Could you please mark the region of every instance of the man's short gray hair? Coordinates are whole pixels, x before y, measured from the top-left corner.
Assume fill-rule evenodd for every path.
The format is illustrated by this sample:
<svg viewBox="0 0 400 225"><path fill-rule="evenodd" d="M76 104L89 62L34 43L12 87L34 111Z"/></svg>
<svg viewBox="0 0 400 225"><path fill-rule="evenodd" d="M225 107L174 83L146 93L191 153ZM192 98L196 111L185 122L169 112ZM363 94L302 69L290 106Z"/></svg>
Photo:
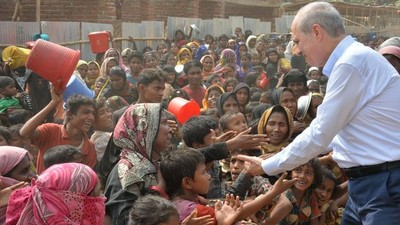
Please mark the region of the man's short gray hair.
<svg viewBox="0 0 400 225"><path fill-rule="evenodd" d="M340 14L332 4L325 2L314 2L309 4L308 4L300 9L297 14L295 19L297 22L299 31L305 34L311 33L312 26L315 24L319 24L328 34L330 36L334 38L346 33L342 18Z"/></svg>

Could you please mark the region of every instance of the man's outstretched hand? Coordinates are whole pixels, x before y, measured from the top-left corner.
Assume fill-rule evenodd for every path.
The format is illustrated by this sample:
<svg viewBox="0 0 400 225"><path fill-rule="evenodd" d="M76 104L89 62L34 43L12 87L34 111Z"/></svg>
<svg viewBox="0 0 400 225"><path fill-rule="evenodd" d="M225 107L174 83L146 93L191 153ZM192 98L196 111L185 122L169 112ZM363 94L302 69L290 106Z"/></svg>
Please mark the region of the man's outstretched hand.
<svg viewBox="0 0 400 225"><path fill-rule="evenodd" d="M243 155L238 155L237 158L238 159L246 162L246 167L247 172L254 176L257 176L261 175L265 173L262 167L262 163L263 159L258 157L254 157Z"/></svg>

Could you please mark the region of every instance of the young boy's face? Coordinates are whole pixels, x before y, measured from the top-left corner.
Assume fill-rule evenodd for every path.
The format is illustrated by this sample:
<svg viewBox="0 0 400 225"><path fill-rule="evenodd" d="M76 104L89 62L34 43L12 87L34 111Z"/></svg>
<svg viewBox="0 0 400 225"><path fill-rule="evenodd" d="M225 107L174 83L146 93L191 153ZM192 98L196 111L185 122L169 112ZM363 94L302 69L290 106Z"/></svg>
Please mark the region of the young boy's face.
<svg viewBox="0 0 400 225"><path fill-rule="evenodd" d="M207 194L209 190L211 181L211 177L209 173L207 171L206 167L204 163L202 163L198 165L196 170L195 172L194 179L190 179L190 185L192 189L191 191L194 193L199 194Z"/></svg>
<svg viewBox="0 0 400 225"><path fill-rule="evenodd" d="M93 106L91 105L81 105L75 114L71 114L71 118L68 122L70 123L72 127L80 129L82 132L86 133L89 131L95 120L95 110Z"/></svg>
<svg viewBox="0 0 400 225"><path fill-rule="evenodd" d="M17 93L17 91L15 83L11 83L9 84L5 87L2 89L0 89L1 91L0 93L5 97L11 97L16 95Z"/></svg>
<svg viewBox="0 0 400 225"><path fill-rule="evenodd" d="M246 122L245 116L241 113L236 113L236 114L229 118L227 128L232 131L237 131L235 132L239 133L248 129L247 120Z"/></svg>
<svg viewBox="0 0 400 225"><path fill-rule="evenodd" d="M232 180L233 181L235 181L244 168L245 164L245 162L241 160L237 159L238 153L234 154L231 155L230 162L230 169Z"/></svg>
<svg viewBox="0 0 400 225"><path fill-rule="evenodd" d="M113 130L112 113L108 107L107 106L103 106L96 111L95 122L93 125L94 129L96 130L109 132Z"/></svg>
<svg viewBox="0 0 400 225"><path fill-rule="evenodd" d="M253 55L251 61L253 66L255 66L259 64L259 56L257 55Z"/></svg>

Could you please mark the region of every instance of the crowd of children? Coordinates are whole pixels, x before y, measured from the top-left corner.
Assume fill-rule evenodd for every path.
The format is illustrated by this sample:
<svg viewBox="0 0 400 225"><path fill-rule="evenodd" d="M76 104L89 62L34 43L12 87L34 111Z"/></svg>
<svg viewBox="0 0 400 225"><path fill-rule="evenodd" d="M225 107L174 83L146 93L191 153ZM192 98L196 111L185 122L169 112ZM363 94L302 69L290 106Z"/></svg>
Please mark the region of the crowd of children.
<svg viewBox="0 0 400 225"><path fill-rule="evenodd" d="M0 224L128 224L132 225L183 224L275 224L306 225L340 224L340 217L347 200L346 176L332 159L331 153L322 155L280 176L253 176L247 170L244 162L237 158L239 154L267 158L279 152L307 127L317 115L317 109L323 100L328 80L317 67L310 67L305 63L304 56L297 54L296 44L286 35L268 34L254 35L248 30L243 33L241 28L235 28L235 35L205 36L205 40L189 40L181 30L177 30L174 38L158 45L154 52L149 46L141 51L134 49L119 50L111 48L91 62L80 60L76 67L79 80L95 93L95 99L80 95L73 95L64 103L62 92L57 92L48 81L26 68L11 66L13 58L2 57L0 75ZM201 116L194 116L181 125L177 122L174 115L166 110L169 101L176 97L192 99L201 107ZM392 38L382 44L384 40L379 38L380 51L396 68L400 68L400 38Z"/></svg>

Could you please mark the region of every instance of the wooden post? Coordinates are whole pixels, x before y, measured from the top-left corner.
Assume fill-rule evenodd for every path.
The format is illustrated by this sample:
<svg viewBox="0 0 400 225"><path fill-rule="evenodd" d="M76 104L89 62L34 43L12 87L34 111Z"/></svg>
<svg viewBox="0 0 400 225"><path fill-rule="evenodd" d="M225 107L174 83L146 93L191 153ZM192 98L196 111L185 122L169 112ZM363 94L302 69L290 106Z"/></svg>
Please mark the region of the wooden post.
<svg viewBox="0 0 400 225"><path fill-rule="evenodd" d="M41 14L40 9L41 0L36 0L36 22L40 23L39 24L39 32L41 35L42 31L42 27L40 15Z"/></svg>

